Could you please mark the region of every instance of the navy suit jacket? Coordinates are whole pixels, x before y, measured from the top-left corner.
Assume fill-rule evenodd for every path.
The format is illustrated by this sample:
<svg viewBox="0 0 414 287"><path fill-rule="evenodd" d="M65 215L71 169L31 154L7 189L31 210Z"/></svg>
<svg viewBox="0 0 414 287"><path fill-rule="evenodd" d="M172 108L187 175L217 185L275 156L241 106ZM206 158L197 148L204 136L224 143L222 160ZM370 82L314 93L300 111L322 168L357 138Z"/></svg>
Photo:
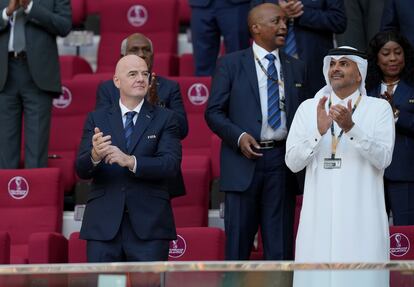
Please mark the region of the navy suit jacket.
<svg viewBox="0 0 414 287"><path fill-rule="evenodd" d="M183 139L187 136L188 132L188 123L186 114L183 103L179 86L177 82L158 76L157 77L157 91L160 101L160 105L164 106L169 109L175 112L175 113L179 127L180 134L180 138ZM114 84L112 79L107 81L103 82L98 86L96 102L96 109L112 107L114 105L118 105L119 99L119 92L118 88Z"/></svg>
<svg viewBox="0 0 414 287"><path fill-rule="evenodd" d="M192 7L206 7L210 5L213 1L227 2L230 4L235 4L235 5L243 3L247 3L251 0L188 0L189 5Z"/></svg>
<svg viewBox="0 0 414 287"><path fill-rule="evenodd" d="M307 74L309 82L307 86L311 95L314 96L318 90L325 85L325 80L322 73L323 67L323 59L331 48L333 48L333 33L343 33L346 28L347 21L344 4L344 0L302 0L304 13L294 21L294 28L295 36L299 58L305 62L308 70ZM262 3L278 3L278 0L252 0L252 6Z"/></svg>
<svg viewBox="0 0 414 287"><path fill-rule="evenodd" d="M245 158L238 147L238 138L243 132L247 132L257 140L260 140L262 117L256 70L252 47L240 51L223 56L220 60L213 79L211 94L205 114L206 120L209 126L223 141L221 151L221 169L220 183L222 191L243 191L248 188L252 180L256 161ZM285 99L287 118L287 125L289 129L297 108L301 102L307 98L304 85L306 81L305 66L303 62L288 56L282 52L279 53L284 77ZM275 165L284 164L284 163L275 163Z"/></svg>
<svg viewBox="0 0 414 287"><path fill-rule="evenodd" d="M381 25L381 30L398 30L403 35L408 38L411 44L414 45L414 29L413 4L414 4L412 0L389 0L384 7Z"/></svg>
<svg viewBox="0 0 414 287"><path fill-rule="evenodd" d="M401 80L396 89L393 97L395 106L401 112L396 123L396 135L392 161L389 167L385 171L385 178L395 181L414 181L414 87L409 85L402 80ZM368 96L380 97L380 86L378 89L369 92Z"/></svg>
<svg viewBox="0 0 414 287"><path fill-rule="evenodd" d="M77 174L83 179L93 179L91 191L89 192L81 230L81 238L88 240L111 240L118 232L124 212L124 208L127 206L132 227L139 238L145 240L164 239L168 240L175 239L176 235L174 221L167 184L167 178L172 178L176 176L180 168L181 158L181 146L175 117L171 111L159 107L155 107L145 101L139 114L133 132L130 147L127 151L121 113L119 105L115 105L110 109L101 109L90 113L85 124L84 131L76 163ZM124 152L135 156L137 161L136 173L134 174L127 168L123 168L116 164L111 165L101 161L98 165L94 166L91 160L92 138L94 131L94 127L98 127L105 135L111 135L112 144L118 147Z"/></svg>
<svg viewBox="0 0 414 287"><path fill-rule="evenodd" d="M49 92L51 92L57 96L61 93L61 85L59 64L58 51L56 41L56 36L64 37L69 33L72 27L71 8L71 4L69 0L33 0L33 4L32 9L27 16L27 21L25 24L25 32L27 63L34 82L39 89ZM4 22L0 15L0 91L3 90L7 80L8 68L8 45L10 36L11 26L9 22ZM9 0L0 0L0 14L8 6Z"/></svg>

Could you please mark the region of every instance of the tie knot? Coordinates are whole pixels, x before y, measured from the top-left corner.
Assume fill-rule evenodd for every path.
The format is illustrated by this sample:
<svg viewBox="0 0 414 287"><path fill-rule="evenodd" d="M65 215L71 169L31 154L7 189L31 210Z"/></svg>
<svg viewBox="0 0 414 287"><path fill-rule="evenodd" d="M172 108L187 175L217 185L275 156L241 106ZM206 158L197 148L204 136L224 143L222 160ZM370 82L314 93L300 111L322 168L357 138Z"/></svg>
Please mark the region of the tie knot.
<svg viewBox="0 0 414 287"><path fill-rule="evenodd" d="M265 57L270 63L274 62L276 58L275 55L270 53L271 54L267 54Z"/></svg>
<svg viewBox="0 0 414 287"><path fill-rule="evenodd" d="M132 120L134 116L135 116L137 112L135 111L130 111L126 113L126 118L130 120Z"/></svg>

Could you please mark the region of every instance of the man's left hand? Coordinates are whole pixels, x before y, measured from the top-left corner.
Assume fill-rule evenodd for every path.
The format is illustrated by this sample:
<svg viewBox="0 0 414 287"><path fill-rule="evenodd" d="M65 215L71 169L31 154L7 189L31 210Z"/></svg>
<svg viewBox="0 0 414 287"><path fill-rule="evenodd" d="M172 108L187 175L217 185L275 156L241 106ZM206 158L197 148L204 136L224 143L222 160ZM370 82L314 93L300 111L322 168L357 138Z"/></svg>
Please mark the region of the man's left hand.
<svg viewBox="0 0 414 287"><path fill-rule="evenodd" d="M115 163L121 166L122 167L126 167L130 169L131 171L134 167L135 161L133 157L133 156L125 154L125 153L121 151L118 147L111 145L108 150L108 153L105 158L105 163L109 164L113 164Z"/></svg>
<svg viewBox="0 0 414 287"><path fill-rule="evenodd" d="M287 0L289 1L283 0L278 0L279 6L280 6L288 18L296 18L301 16L304 12L303 10L304 6L302 2L297 0Z"/></svg>
<svg viewBox="0 0 414 287"><path fill-rule="evenodd" d="M352 104L350 99L347 104L347 108L341 105L332 105L330 109L329 114L332 118L344 132L348 132L352 128L354 124L352 120Z"/></svg>

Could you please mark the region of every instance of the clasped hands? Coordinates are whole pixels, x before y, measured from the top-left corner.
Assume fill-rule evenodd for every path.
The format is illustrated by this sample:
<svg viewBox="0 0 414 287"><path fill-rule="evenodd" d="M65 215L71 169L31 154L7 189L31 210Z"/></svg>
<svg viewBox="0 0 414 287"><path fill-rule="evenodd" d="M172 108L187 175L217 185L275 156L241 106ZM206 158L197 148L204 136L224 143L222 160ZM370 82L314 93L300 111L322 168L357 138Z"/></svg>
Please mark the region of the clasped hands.
<svg viewBox="0 0 414 287"><path fill-rule="evenodd" d="M92 149L91 154L93 161L98 162L103 161L108 164L112 164L116 163L122 167L128 167L131 171L134 167L135 161L132 155L128 155L123 152L117 147L112 144L111 140L111 136L109 135L104 136L102 132L101 132L99 128L95 127L94 132L92 139L92 144L93 148Z"/></svg>
<svg viewBox="0 0 414 287"><path fill-rule="evenodd" d="M28 5L29 5L32 0L9 0L9 3L7 8L6 9L6 13L9 18L16 10L17 10L21 7L23 7L23 9L26 9Z"/></svg>
<svg viewBox="0 0 414 287"><path fill-rule="evenodd" d="M301 1L297 0L280 0L278 1L279 5L284 12L288 18L296 18L301 16L304 12L303 10L304 6Z"/></svg>
<svg viewBox="0 0 414 287"><path fill-rule="evenodd" d="M338 124L338 125L345 133L352 129L354 123L352 120L352 102L350 99L347 103L347 107L340 105L332 105L327 113L325 109L325 105L328 97L324 96L319 101L317 108L317 120L318 130L321 135L324 135L331 126L333 120Z"/></svg>

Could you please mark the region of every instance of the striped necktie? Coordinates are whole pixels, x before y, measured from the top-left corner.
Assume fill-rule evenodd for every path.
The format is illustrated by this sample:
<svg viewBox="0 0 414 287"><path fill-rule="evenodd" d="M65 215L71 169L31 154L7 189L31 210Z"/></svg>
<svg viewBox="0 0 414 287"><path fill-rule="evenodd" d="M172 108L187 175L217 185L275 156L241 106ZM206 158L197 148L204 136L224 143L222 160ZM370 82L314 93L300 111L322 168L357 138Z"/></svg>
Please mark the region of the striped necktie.
<svg viewBox="0 0 414 287"><path fill-rule="evenodd" d="M278 76L275 64L276 57L272 54L265 55L265 57L269 62L267 69L267 75L268 77L267 82L268 104L268 109L267 107L268 115L268 123L271 128L275 130L280 126L281 122L281 112L279 106L279 93Z"/></svg>
<svg viewBox="0 0 414 287"><path fill-rule="evenodd" d="M131 111L126 113L126 118L124 130L125 130L126 147L128 150L131 141L131 137L133 130L134 124L133 119L137 112L133 111Z"/></svg>
<svg viewBox="0 0 414 287"><path fill-rule="evenodd" d="M294 22L292 21L290 21L288 25L288 30L286 38L286 41L284 49L285 53L293 57L297 56L297 48L295 35L294 30Z"/></svg>

